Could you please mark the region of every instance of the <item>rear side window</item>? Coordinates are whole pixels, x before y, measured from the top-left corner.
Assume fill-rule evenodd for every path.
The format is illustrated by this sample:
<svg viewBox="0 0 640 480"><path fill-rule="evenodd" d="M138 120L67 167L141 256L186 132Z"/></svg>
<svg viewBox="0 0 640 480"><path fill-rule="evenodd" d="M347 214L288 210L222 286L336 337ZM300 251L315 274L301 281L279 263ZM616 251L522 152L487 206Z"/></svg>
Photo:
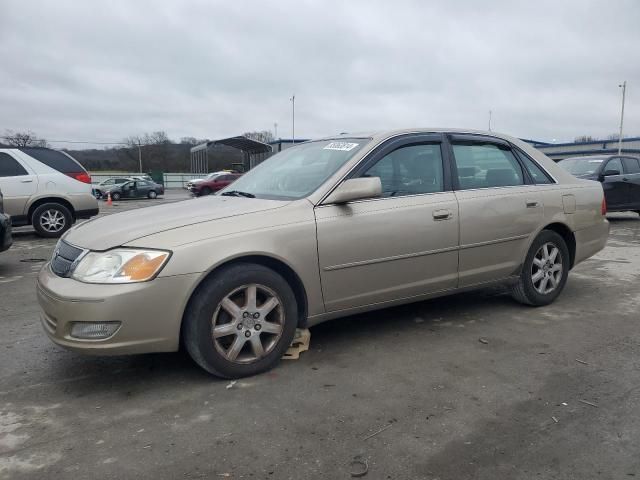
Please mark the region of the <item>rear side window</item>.
<svg viewBox="0 0 640 480"><path fill-rule="evenodd" d="M530 174L536 184L552 184L553 182L540 166L527 156L523 154L519 154L524 163L526 168Z"/></svg>
<svg viewBox="0 0 640 480"><path fill-rule="evenodd" d="M85 172L85 169L73 159L61 152L44 148L27 148L20 148L20 150L44 164L62 173L67 174L72 173Z"/></svg>
<svg viewBox="0 0 640 480"><path fill-rule="evenodd" d="M640 162L638 159L628 158L624 158L623 161L626 173L632 174L636 173L640 173Z"/></svg>
<svg viewBox="0 0 640 480"><path fill-rule="evenodd" d="M5 153L0 152L0 177L10 177L27 175L28 173L21 164L16 161L13 157Z"/></svg>
<svg viewBox="0 0 640 480"><path fill-rule="evenodd" d="M453 148L458 175L459 189L468 189L485 188L524 185L524 178L522 168L512 152L509 148L501 145L488 143L454 143Z"/></svg>

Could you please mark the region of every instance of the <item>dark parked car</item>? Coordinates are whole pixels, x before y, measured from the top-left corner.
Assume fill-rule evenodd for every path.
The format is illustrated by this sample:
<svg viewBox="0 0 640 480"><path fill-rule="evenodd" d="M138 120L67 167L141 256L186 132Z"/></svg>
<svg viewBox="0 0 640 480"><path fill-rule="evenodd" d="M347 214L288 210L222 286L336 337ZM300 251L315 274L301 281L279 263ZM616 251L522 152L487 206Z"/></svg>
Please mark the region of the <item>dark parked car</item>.
<svg viewBox="0 0 640 480"><path fill-rule="evenodd" d="M573 157L565 159L559 162L560 167L577 177L594 180L601 182L604 190L608 211L634 211L640 214L640 160L635 157L627 156L609 155L605 156Z"/></svg>
<svg viewBox="0 0 640 480"><path fill-rule="evenodd" d="M236 180L243 174L231 172L226 172L213 175L210 175L204 178L190 181L187 185L187 189L192 192L195 196L208 195L214 193L232 183Z"/></svg>
<svg viewBox="0 0 640 480"><path fill-rule="evenodd" d="M130 180L122 184L114 186L105 193L105 199L108 193L111 195L112 200L118 200L122 198L148 198L153 199L160 195L164 195L164 188L163 186L147 180Z"/></svg>
<svg viewBox="0 0 640 480"><path fill-rule="evenodd" d="M9 216L4 213L3 204L3 198L1 190L0 192L0 252L7 250L11 246L12 242L11 229L11 220Z"/></svg>
<svg viewBox="0 0 640 480"><path fill-rule="evenodd" d="M106 195L106 192L116 185L120 185L125 183L131 180L133 178L123 177L114 177L103 181L93 188L93 192L95 197L99 199Z"/></svg>

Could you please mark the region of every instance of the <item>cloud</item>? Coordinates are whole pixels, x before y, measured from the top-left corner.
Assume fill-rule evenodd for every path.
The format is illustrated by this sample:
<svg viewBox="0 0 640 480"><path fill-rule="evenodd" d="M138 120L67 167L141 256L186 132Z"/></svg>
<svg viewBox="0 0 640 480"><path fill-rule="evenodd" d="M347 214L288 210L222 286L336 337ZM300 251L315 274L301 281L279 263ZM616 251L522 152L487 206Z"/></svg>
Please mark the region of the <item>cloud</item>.
<svg viewBox="0 0 640 480"><path fill-rule="evenodd" d="M629 80L625 132L640 135L640 62L636 62L640 35L640 3L634 0L610 2L581 1L565 2L469 1L443 2L398 1L162 2L158 1L60 2L5 0L0 8L0 129L31 130L48 139L118 141L128 135L163 129L173 138L188 136L218 138L251 130L271 129L276 121L280 136L291 136L291 94L296 93L296 137L317 137L339 132L419 126L487 128L488 110L493 110L493 129L522 137L567 140L582 134L602 136L618 131L621 81Z"/></svg>

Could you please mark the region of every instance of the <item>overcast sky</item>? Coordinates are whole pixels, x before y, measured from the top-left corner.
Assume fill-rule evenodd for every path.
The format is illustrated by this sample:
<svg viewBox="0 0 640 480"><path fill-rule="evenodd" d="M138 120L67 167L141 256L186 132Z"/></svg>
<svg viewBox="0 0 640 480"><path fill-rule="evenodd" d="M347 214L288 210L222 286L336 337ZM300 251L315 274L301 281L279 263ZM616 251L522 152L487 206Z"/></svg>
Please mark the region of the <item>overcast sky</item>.
<svg viewBox="0 0 640 480"><path fill-rule="evenodd" d="M296 138L310 138L342 132L403 127L455 127L487 129L489 109L493 111L493 130L531 139L569 141L579 135L604 136L618 132L622 81L628 80L625 134L640 135L640 1L441 1L237 1L70 1L0 0L0 129L31 130L50 140L119 141L126 136L164 129L174 140L186 135L211 139L278 127L278 136L291 137L291 94L296 94Z"/></svg>

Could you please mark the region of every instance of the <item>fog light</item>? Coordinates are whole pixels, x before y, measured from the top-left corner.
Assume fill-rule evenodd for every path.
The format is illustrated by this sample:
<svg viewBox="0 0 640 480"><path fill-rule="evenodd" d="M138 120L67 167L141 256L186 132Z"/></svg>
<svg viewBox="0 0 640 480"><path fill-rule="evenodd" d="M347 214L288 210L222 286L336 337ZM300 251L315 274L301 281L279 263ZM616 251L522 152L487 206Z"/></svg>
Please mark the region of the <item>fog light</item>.
<svg viewBox="0 0 640 480"><path fill-rule="evenodd" d="M114 334L119 328L122 322L102 322L98 323L94 322L73 322L71 330L71 336L75 338L84 339L91 339L95 340L108 338Z"/></svg>

